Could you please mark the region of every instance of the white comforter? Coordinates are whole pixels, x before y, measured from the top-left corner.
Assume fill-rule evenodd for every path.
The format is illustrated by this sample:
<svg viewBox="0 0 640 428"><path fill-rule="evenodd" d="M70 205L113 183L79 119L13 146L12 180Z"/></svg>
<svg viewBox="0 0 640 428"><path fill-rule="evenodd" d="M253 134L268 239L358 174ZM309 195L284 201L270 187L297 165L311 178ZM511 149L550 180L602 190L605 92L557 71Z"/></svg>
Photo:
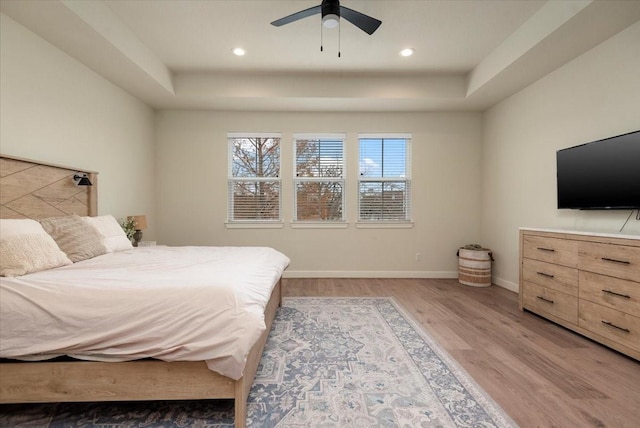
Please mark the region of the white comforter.
<svg viewBox="0 0 640 428"><path fill-rule="evenodd" d="M166 361L206 361L209 368L234 379L241 378L248 353L265 328L264 311L272 290L290 260L274 249L261 247L162 247L139 247L141 248L101 256L64 267L13 278L0 278L0 357L35 360L67 355L80 359L103 361L123 361L150 357Z"/></svg>

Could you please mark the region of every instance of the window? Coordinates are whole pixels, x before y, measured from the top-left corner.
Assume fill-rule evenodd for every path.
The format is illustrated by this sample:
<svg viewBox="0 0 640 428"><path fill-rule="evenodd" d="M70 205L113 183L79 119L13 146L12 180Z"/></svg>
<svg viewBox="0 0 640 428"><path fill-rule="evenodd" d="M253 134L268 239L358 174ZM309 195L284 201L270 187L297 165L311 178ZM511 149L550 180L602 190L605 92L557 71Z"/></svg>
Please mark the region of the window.
<svg viewBox="0 0 640 428"><path fill-rule="evenodd" d="M294 210L294 221L323 222L337 222L344 221L344 138L344 134L318 135L298 134L293 136L295 141L295 172L294 187L295 197Z"/></svg>
<svg viewBox="0 0 640 428"><path fill-rule="evenodd" d="M410 142L411 136L407 134L391 134L387 135L371 134L360 134L359 139L359 176L358 221L365 222L411 222L411 191L410 168L411 163L410 148Z"/></svg>
<svg viewBox="0 0 640 428"><path fill-rule="evenodd" d="M272 222L281 220L280 197L281 182L280 177L280 134L228 134L229 154L228 205L228 218L230 222Z"/></svg>

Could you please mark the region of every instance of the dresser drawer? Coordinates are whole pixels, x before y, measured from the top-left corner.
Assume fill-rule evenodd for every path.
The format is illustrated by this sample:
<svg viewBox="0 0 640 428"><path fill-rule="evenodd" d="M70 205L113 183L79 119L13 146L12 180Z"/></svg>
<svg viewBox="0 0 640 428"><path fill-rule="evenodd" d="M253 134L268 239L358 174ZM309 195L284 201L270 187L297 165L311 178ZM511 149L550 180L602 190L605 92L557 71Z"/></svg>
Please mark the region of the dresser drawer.
<svg viewBox="0 0 640 428"><path fill-rule="evenodd" d="M636 247L592 242L581 242L579 246L579 259L578 261L579 269L602 274L635 281L640 283L640 247Z"/></svg>
<svg viewBox="0 0 640 428"><path fill-rule="evenodd" d="M523 281L523 307L541 315L548 314L557 317L574 324L578 323L578 298L559 291L529 282Z"/></svg>
<svg viewBox="0 0 640 428"><path fill-rule="evenodd" d="M578 296L578 270L554 264L532 259L523 259L523 280L557 290L574 296Z"/></svg>
<svg viewBox="0 0 640 428"><path fill-rule="evenodd" d="M640 283L602 275L584 271L580 271L579 276L579 298L587 300L640 318Z"/></svg>
<svg viewBox="0 0 640 428"><path fill-rule="evenodd" d="M525 235L523 239L523 257L538 260L570 267L577 267L578 261L577 262L578 246L576 241L539 236Z"/></svg>
<svg viewBox="0 0 640 428"><path fill-rule="evenodd" d="M519 306L591 338L640 361L640 240L633 236L610 234L544 230L523 228L520 232L520 285Z"/></svg>
<svg viewBox="0 0 640 428"><path fill-rule="evenodd" d="M600 335L608 339L624 345L637 351L640 351L640 318L600 305L587 301L581 300L579 306L579 326L585 329Z"/></svg>

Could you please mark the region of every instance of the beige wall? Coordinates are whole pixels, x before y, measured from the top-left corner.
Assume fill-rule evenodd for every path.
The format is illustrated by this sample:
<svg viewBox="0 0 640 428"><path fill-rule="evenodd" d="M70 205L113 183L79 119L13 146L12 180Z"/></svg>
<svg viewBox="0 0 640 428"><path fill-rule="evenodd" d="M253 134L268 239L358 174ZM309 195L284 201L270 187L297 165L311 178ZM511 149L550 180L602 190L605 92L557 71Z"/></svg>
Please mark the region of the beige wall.
<svg viewBox="0 0 640 428"><path fill-rule="evenodd" d="M155 201L154 169L155 159L153 110L5 15L1 15L0 34L0 153L25 158L99 172L99 214L111 213L119 218L129 214L149 214L150 229L144 235L151 240L153 236Z"/></svg>
<svg viewBox="0 0 640 428"><path fill-rule="evenodd" d="M485 113L482 157L483 203L481 228L483 241L494 250L496 261L493 267L494 280L503 285L517 290L518 274L518 227L533 227L618 233L631 211L592 211L558 210L556 206L556 179L555 154L557 150L640 129L640 23L636 23L617 35L489 110ZM635 214L623 230L624 234L640 235L640 221L634 220Z"/></svg>
<svg viewBox="0 0 640 428"><path fill-rule="evenodd" d="M476 113L405 114L311 113L272 113L164 111L157 114L157 176L159 240L170 245L194 244L205 245L269 245L281 250L292 258L289 275L337 276L457 276L457 259L455 255L458 246L479 240L481 115ZM400 132L412 134L413 176L413 217L415 224L412 229L359 229L355 227L358 163L357 132ZM228 160L226 135L229 131L282 132L283 217L286 223L282 229L227 229L227 182ZM292 229L292 134L299 132L346 132L347 186L346 214L350 225L345 229ZM414 260L416 252L421 253L421 261Z"/></svg>
<svg viewBox="0 0 640 428"><path fill-rule="evenodd" d="M636 24L484 113L258 113L153 110L4 15L0 27L0 153L100 171L99 211L120 217L130 214L147 213L151 225L144 238L175 245L269 245L284 251L293 259L289 274L317 276L457 276L456 248L475 241L495 250L494 279L499 284L516 290L518 277L518 228L522 226L618 232L629 212L585 212L555 209L555 150L640 129L640 62L636 53L640 42L640 24ZM225 229L227 158L226 135L229 131L283 132L283 211L285 224L282 229ZM407 132L413 134L413 217L415 224L412 229L356 229L357 132ZM292 134L296 132L347 132L348 191L347 213L348 229L292 229ZM628 234L640 234L640 222L631 219L623 231Z"/></svg>

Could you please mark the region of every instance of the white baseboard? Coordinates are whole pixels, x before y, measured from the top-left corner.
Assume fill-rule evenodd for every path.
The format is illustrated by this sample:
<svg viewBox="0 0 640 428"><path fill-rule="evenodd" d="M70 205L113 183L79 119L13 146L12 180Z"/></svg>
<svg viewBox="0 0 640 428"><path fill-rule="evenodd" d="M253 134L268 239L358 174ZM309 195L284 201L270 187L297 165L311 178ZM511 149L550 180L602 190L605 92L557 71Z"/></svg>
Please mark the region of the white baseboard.
<svg viewBox="0 0 640 428"><path fill-rule="evenodd" d="M283 276L285 278L434 278L432 279L444 278L449 279L458 277L458 271L294 271L286 270Z"/></svg>
<svg viewBox="0 0 640 428"><path fill-rule="evenodd" d="M284 278L414 278L437 279L458 279L458 271L294 271L286 270L283 275ZM513 292L519 293L519 285L515 283L496 277L492 277L492 283Z"/></svg>
<svg viewBox="0 0 640 428"><path fill-rule="evenodd" d="M496 277L492 277L492 283L499 286L516 293L520 292L519 291L519 284Z"/></svg>

